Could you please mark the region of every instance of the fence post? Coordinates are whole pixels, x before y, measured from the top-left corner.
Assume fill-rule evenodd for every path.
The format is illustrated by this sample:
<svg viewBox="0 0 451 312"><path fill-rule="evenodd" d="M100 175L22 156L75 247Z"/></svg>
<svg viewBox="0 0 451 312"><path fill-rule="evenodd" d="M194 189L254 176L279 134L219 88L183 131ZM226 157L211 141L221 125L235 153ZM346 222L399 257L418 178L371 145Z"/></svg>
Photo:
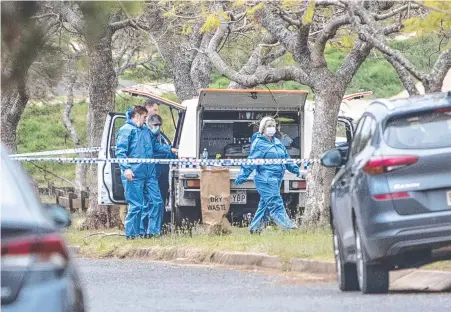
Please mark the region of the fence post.
<svg viewBox="0 0 451 312"><path fill-rule="evenodd" d="M75 193L71 192L68 193L69 205L69 209L71 213L75 212L75 207L74 209L73 204L72 200L77 198L77 195Z"/></svg>

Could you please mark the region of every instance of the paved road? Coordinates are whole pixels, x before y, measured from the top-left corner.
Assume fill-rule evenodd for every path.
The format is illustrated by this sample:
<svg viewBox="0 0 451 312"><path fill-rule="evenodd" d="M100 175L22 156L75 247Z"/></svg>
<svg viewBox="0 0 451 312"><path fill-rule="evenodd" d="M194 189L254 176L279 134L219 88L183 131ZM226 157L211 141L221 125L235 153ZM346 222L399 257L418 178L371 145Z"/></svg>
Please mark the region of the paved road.
<svg viewBox="0 0 451 312"><path fill-rule="evenodd" d="M296 277L257 272L247 272L215 267L184 266L135 260L102 260L80 259L78 263L87 293L89 310L97 312L130 311L134 312L145 311L293 311L369 312L373 311L382 312L451 311L451 295L447 293L392 293L388 295L362 295L358 293L350 293L344 294L338 291L334 283L306 280L300 276Z"/></svg>

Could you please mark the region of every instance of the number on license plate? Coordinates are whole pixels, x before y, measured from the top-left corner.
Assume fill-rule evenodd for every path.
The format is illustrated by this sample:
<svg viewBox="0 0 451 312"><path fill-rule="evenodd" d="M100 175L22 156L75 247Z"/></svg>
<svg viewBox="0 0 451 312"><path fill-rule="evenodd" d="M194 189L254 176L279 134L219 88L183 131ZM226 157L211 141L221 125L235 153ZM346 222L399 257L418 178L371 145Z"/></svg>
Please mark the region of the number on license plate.
<svg viewBox="0 0 451 312"><path fill-rule="evenodd" d="M451 206L451 190L449 191L447 191L446 194L447 202L448 206Z"/></svg>
<svg viewBox="0 0 451 312"><path fill-rule="evenodd" d="M247 202L247 196L246 192L233 192L235 193L231 193L230 199L230 203L233 204L246 204Z"/></svg>

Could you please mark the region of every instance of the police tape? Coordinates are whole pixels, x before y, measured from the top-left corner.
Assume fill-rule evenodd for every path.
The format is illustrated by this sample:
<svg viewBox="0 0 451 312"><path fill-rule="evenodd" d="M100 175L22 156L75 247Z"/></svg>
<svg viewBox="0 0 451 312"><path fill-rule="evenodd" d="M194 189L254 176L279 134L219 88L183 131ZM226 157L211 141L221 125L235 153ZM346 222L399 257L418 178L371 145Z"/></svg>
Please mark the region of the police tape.
<svg viewBox="0 0 451 312"><path fill-rule="evenodd" d="M71 149L57 150L38 152L25 153L9 155L12 157L29 157L44 156L61 155L72 154L76 154L93 153L98 152L102 149L99 147L91 147L87 148L79 148Z"/></svg>
<svg viewBox="0 0 451 312"><path fill-rule="evenodd" d="M42 157L16 157L11 154L10 158L17 161L34 162L51 162L64 163L87 164L105 163L132 164L140 164L144 163L153 164L181 165L206 166L230 166L253 165L280 165L297 164L306 167L312 164L320 162L319 160L313 159L232 159L165 159L132 158L71 158L63 157L65 158Z"/></svg>

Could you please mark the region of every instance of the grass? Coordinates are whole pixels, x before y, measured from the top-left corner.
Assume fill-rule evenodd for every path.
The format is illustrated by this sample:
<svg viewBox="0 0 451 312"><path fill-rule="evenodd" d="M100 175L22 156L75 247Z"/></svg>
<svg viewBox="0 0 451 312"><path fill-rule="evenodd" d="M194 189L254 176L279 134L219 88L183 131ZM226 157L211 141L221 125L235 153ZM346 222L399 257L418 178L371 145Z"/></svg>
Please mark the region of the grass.
<svg viewBox="0 0 451 312"><path fill-rule="evenodd" d="M279 256L282 260L287 261L293 258L299 258L323 261L334 261L331 233L329 229L318 229L312 230L302 229L285 232L271 226L265 229L261 235L250 235L247 228L241 228L233 227L231 235L207 235L200 226L194 228L192 236L180 234L169 235L158 238L132 241L126 240L122 231L114 230L101 231L97 230L87 231L80 230L85 217L78 214L73 214L72 226L63 234L70 245L79 245L83 250L83 254L87 256L100 257L111 254L113 250L155 246L162 247L195 248L207 252L218 252L216 251L262 253ZM441 261L421 267L421 269L451 271L451 261ZM116 234L121 234L106 236L103 234Z"/></svg>
<svg viewBox="0 0 451 312"><path fill-rule="evenodd" d="M233 228L231 235L218 236L208 235L198 228L192 236L177 234L165 236L153 239L137 240L130 241L121 236L88 236L99 232L91 231L82 231L75 229L80 222L75 221L74 226L64 234L69 244L74 245L78 245L90 251L93 256L103 256L118 248L159 246L162 247L199 248L207 252L220 251L265 253L271 255L278 255L284 260L288 260L292 258L300 258L320 260L333 260L332 240L330 231L326 230L296 230L289 232L283 232L277 229L272 228L268 228L260 235L250 235L248 229L240 228ZM119 233L116 231L108 231L105 233Z"/></svg>
<svg viewBox="0 0 451 312"><path fill-rule="evenodd" d="M442 261L434 263L433 263L424 267L424 269L434 270L438 270L451 271L451 261Z"/></svg>

